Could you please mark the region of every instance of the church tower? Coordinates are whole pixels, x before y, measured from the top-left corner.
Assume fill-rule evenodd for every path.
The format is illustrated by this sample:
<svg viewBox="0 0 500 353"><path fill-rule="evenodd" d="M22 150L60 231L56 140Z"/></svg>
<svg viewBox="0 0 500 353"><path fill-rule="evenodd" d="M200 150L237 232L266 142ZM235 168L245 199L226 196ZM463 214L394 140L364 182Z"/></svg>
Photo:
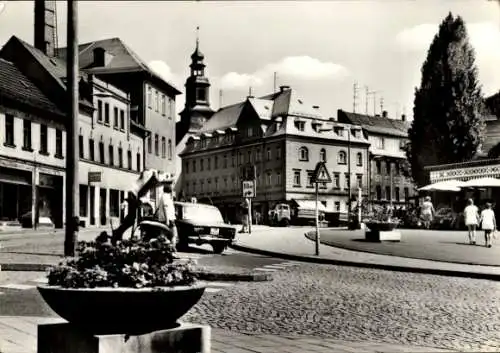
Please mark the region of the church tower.
<svg viewBox="0 0 500 353"><path fill-rule="evenodd" d="M205 70L204 57L199 48L199 39L197 34L195 50L191 56L190 75L186 80L185 89L185 108L180 114L181 118L180 125L182 126L181 131L181 136L177 136L179 141L187 133L195 133L202 127L205 122L214 112L210 107L209 94L210 83L208 79L205 75ZM199 28L198 26L197 33Z"/></svg>

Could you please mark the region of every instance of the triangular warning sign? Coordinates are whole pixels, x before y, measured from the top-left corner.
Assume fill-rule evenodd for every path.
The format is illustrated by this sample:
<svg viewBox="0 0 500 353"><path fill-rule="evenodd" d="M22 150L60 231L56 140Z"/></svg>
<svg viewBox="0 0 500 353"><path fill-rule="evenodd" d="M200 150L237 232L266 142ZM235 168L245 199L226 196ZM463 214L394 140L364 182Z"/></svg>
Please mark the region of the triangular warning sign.
<svg viewBox="0 0 500 353"><path fill-rule="evenodd" d="M318 162L317 166L316 167L314 175L313 182L320 183L330 183L332 180L329 174L325 164L324 162Z"/></svg>

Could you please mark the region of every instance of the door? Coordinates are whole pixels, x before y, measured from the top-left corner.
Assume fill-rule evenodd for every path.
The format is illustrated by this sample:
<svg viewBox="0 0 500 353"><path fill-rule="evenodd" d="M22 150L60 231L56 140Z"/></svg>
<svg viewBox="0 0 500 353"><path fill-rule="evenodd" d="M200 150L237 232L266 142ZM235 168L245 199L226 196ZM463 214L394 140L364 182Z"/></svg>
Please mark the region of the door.
<svg viewBox="0 0 500 353"><path fill-rule="evenodd" d="M106 193L106 189L100 189L100 205L99 209L100 223L102 225L106 225L107 220L106 215L106 206L107 202Z"/></svg>

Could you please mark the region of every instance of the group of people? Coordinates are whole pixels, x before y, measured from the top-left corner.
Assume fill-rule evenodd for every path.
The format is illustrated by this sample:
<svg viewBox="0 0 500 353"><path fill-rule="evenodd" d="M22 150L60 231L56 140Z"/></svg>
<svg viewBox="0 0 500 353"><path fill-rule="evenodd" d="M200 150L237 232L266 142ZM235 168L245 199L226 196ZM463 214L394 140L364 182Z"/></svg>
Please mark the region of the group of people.
<svg viewBox="0 0 500 353"><path fill-rule="evenodd" d="M484 209L480 212L478 207L474 203L472 199L467 199L467 205L463 212L464 222L468 230L469 243L472 245L476 245L476 230L480 228L484 230L485 238L485 247L492 248L492 239L495 235L497 227L495 214L492 208L492 203L486 202ZM426 196L421 207L421 217L423 224L426 229L429 229L435 212L430 196Z"/></svg>

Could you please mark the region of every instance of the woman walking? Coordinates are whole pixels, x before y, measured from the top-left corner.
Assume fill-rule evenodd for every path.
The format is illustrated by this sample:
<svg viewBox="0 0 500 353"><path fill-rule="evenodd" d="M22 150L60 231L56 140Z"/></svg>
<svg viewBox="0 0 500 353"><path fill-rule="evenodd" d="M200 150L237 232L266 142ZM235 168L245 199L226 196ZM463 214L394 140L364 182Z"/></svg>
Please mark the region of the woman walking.
<svg viewBox="0 0 500 353"><path fill-rule="evenodd" d="M489 248L492 246L491 242L491 238L492 234L496 229L496 221L494 212L492 209L492 205L490 202L486 202L486 208L481 212L481 216L480 223L481 221L481 226L485 233L485 246Z"/></svg>
<svg viewBox="0 0 500 353"><path fill-rule="evenodd" d="M464 210L464 216L465 224L468 229L469 242L472 246L476 244L476 229L479 222L479 214L477 206L475 206L472 199L468 199L467 204Z"/></svg>
<svg viewBox="0 0 500 353"><path fill-rule="evenodd" d="M426 196L423 203L421 207L421 217L425 228L429 230L435 211L433 205L431 201L431 197L430 196Z"/></svg>

